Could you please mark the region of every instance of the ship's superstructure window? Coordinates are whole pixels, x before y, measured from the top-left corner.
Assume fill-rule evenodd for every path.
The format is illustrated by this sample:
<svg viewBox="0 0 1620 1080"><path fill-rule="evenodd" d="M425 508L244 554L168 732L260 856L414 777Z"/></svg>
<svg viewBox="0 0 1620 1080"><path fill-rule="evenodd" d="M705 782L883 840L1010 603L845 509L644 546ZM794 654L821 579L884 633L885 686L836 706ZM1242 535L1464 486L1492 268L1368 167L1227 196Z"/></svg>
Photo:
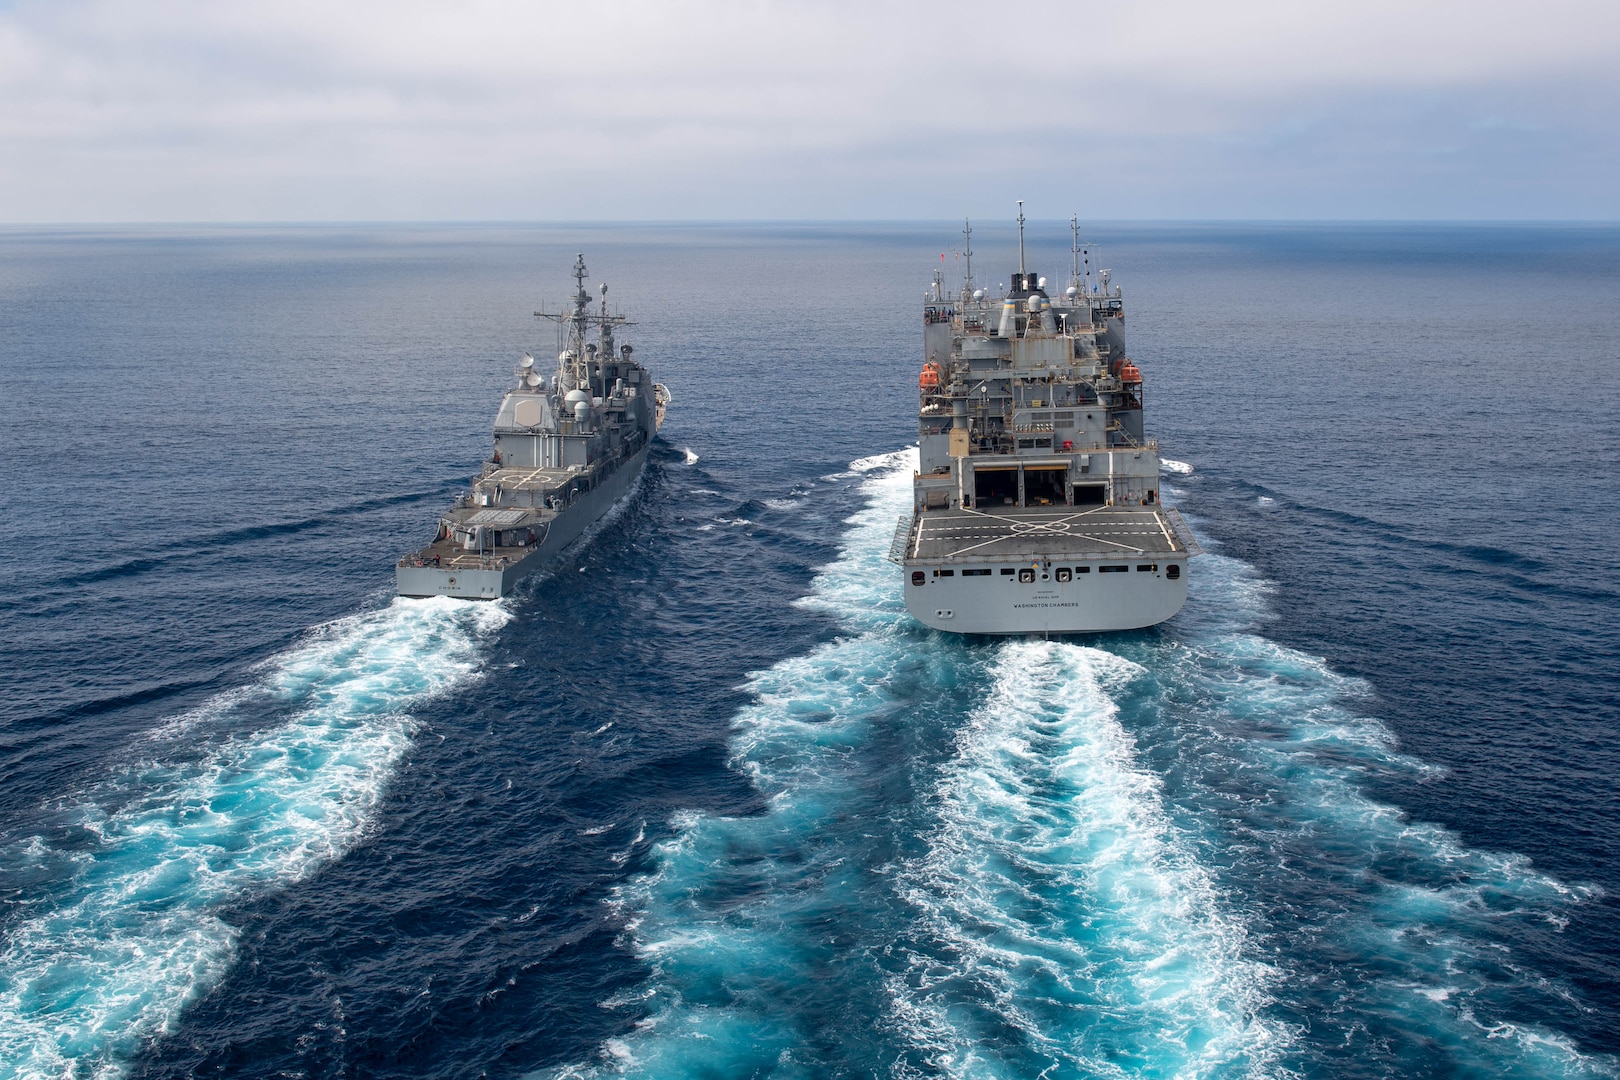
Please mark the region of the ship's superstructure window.
<svg viewBox="0 0 1620 1080"><path fill-rule="evenodd" d="M1157 570L1157 564L1139 564L1135 567L1138 572L1153 572Z"/></svg>
<svg viewBox="0 0 1620 1080"><path fill-rule="evenodd" d="M914 571L911 575L911 583L915 586L920 586L925 584L926 580L926 574L922 571Z"/></svg>
<svg viewBox="0 0 1620 1080"><path fill-rule="evenodd" d="M1181 574L1181 569L1179 564L1171 564L1166 569L1166 577L1170 580L1178 580Z"/></svg>
<svg viewBox="0 0 1620 1080"><path fill-rule="evenodd" d="M1076 574L1087 574L1091 572L1091 566L1078 566L1073 569Z"/></svg>
<svg viewBox="0 0 1620 1080"><path fill-rule="evenodd" d="M1055 577L1058 582L1067 582L1072 580L1072 571L1068 568L1058 568L1055 572Z"/></svg>
<svg viewBox="0 0 1620 1080"><path fill-rule="evenodd" d="M1099 573L1113 573L1128 572L1130 568L1128 565L1103 565L1098 567Z"/></svg>
<svg viewBox="0 0 1620 1080"><path fill-rule="evenodd" d="M1035 572L1032 568L1018 569L1018 580L1022 583L1033 583L1035 579Z"/></svg>
<svg viewBox="0 0 1620 1080"><path fill-rule="evenodd" d="M933 572L936 578L953 577L955 576L955 569L937 569Z"/></svg>
<svg viewBox="0 0 1620 1080"><path fill-rule="evenodd" d="M987 577L991 575L991 570L988 568L973 568L962 570L962 576L966 577L973 576L982 576Z"/></svg>
<svg viewBox="0 0 1620 1080"><path fill-rule="evenodd" d="M1015 572L1015 568L1002 568L999 573L1004 576L1013 576Z"/></svg>

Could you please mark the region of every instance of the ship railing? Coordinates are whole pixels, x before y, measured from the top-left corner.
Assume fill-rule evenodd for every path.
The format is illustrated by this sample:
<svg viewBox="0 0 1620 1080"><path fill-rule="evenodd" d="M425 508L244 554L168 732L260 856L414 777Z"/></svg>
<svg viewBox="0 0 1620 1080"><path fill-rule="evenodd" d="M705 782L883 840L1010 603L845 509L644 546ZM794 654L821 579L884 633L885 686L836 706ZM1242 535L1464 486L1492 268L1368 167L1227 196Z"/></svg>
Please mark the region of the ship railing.
<svg viewBox="0 0 1620 1080"><path fill-rule="evenodd" d="M1149 450L1157 452L1160 448L1156 438L1148 438L1139 443L1129 442L1124 444L1108 445L1076 445L1066 450L1059 445L1051 449L1056 454L1104 453L1113 450ZM1014 447L991 446L980 443L975 445L972 457L995 455L1005 456L1030 455L1028 450L1019 450ZM1030 434L1021 430L1018 434Z"/></svg>
<svg viewBox="0 0 1620 1080"><path fill-rule="evenodd" d="M903 563L910 545L910 539L914 521L912 515L905 515L898 519L890 549L887 556L888 560L897 563Z"/></svg>
<svg viewBox="0 0 1620 1080"><path fill-rule="evenodd" d="M397 565L401 567L455 570L486 570L501 569L519 560L511 556L494 556L485 555L454 555L447 558L440 557L437 561L433 558L423 558L418 555L408 555L399 559Z"/></svg>
<svg viewBox="0 0 1620 1080"><path fill-rule="evenodd" d="M1161 507L1161 511L1170 529L1177 541L1189 556L1195 556L1203 554L1204 550L1177 509Z"/></svg>

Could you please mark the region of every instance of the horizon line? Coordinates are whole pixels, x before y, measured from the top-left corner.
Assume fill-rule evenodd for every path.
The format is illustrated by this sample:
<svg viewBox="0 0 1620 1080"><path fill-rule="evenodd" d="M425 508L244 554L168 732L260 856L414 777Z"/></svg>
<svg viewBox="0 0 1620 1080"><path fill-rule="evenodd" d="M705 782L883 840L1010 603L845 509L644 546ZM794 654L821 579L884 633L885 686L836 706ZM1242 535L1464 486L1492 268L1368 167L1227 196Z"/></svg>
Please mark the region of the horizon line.
<svg viewBox="0 0 1620 1080"><path fill-rule="evenodd" d="M649 226L670 227L778 225L929 225L970 220L995 223L999 218L941 217L627 218L388 218L230 219L0 221L0 229L150 228L351 227L413 226L484 227L540 226L609 227ZM1620 218L1570 218L1536 217L1513 218L1291 217L1259 218L1161 217L1082 218L1090 224L1131 225L1276 225L1620 226ZM1029 222L1069 224L1069 218L1028 217Z"/></svg>

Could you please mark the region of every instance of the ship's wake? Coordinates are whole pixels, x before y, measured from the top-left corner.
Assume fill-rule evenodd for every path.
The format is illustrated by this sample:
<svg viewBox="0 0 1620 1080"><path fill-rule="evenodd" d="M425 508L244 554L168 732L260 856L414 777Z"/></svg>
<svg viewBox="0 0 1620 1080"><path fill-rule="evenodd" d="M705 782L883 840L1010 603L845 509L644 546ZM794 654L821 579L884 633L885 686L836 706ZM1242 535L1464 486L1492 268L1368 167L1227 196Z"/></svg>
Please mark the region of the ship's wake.
<svg viewBox="0 0 1620 1080"><path fill-rule="evenodd" d="M690 814L616 897L628 946L649 970L639 990L603 1003L626 1014L626 1030L592 1061L547 1072L549 1076L1218 1076L1451 1072L1525 1076L1607 1074L1607 1063L1581 1056L1565 1036L1514 1021L1526 994L1560 992L1517 964L1506 944L1516 926L1550 927L1583 895L1537 874L1523 859L1469 850L1442 829L1414 822L1365 793L1373 776L1420 781L1433 770L1396 752L1385 728L1355 711L1364 689L1313 658L1260 637L1268 589L1246 566L1217 554L1198 560L1189 607L1164 630L1079 643L967 640L925 632L904 614L898 572L884 561L895 519L909 504L914 454L857 462L867 503L804 603L836 617L845 636L752 677L753 703L736 717L731 759L767 800L760 815L730 818Z"/></svg>
<svg viewBox="0 0 1620 1080"><path fill-rule="evenodd" d="M54 833L8 844L2 857L20 886L0 951L0 1077L116 1076L148 1040L172 1030L184 1005L216 984L232 963L236 933L223 911L258 891L295 884L339 856L362 836L414 734L407 709L476 674L482 640L509 618L505 605L434 599L406 600L316 629L304 643L269 663L257 684L223 696L194 714L175 718L112 780L61 805Z"/></svg>
<svg viewBox="0 0 1620 1080"><path fill-rule="evenodd" d="M1103 650L1043 641L1008 645L997 651L988 692L961 729L954 756L930 796L937 822L927 839L927 853L904 866L896 885L918 916L904 947L904 968L891 979L897 1015L930 1064L951 1075L1205 1075L1224 1067L1261 1065L1285 1042L1287 1032L1261 1018L1270 971L1246 955L1244 921L1224 912L1209 872L1198 863L1195 843L1165 814L1160 780L1138 762L1134 739L1120 725L1112 695L1144 673L1137 665Z"/></svg>

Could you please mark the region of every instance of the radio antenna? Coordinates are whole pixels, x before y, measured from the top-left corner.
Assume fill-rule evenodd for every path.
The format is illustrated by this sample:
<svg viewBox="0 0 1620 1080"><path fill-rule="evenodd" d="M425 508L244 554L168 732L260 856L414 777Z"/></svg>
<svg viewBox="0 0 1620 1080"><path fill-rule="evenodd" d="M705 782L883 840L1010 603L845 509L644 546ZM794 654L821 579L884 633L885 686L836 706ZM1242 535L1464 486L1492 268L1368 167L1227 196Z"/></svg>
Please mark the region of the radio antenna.
<svg viewBox="0 0 1620 1080"><path fill-rule="evenodd" d="M1019 273L1022 277L1025 273L1025 260L1024 229L1025 219L1023 211L1024 200L1019 199L1017 203L1019 208L1018 221L1019 256Z"/></svg>

